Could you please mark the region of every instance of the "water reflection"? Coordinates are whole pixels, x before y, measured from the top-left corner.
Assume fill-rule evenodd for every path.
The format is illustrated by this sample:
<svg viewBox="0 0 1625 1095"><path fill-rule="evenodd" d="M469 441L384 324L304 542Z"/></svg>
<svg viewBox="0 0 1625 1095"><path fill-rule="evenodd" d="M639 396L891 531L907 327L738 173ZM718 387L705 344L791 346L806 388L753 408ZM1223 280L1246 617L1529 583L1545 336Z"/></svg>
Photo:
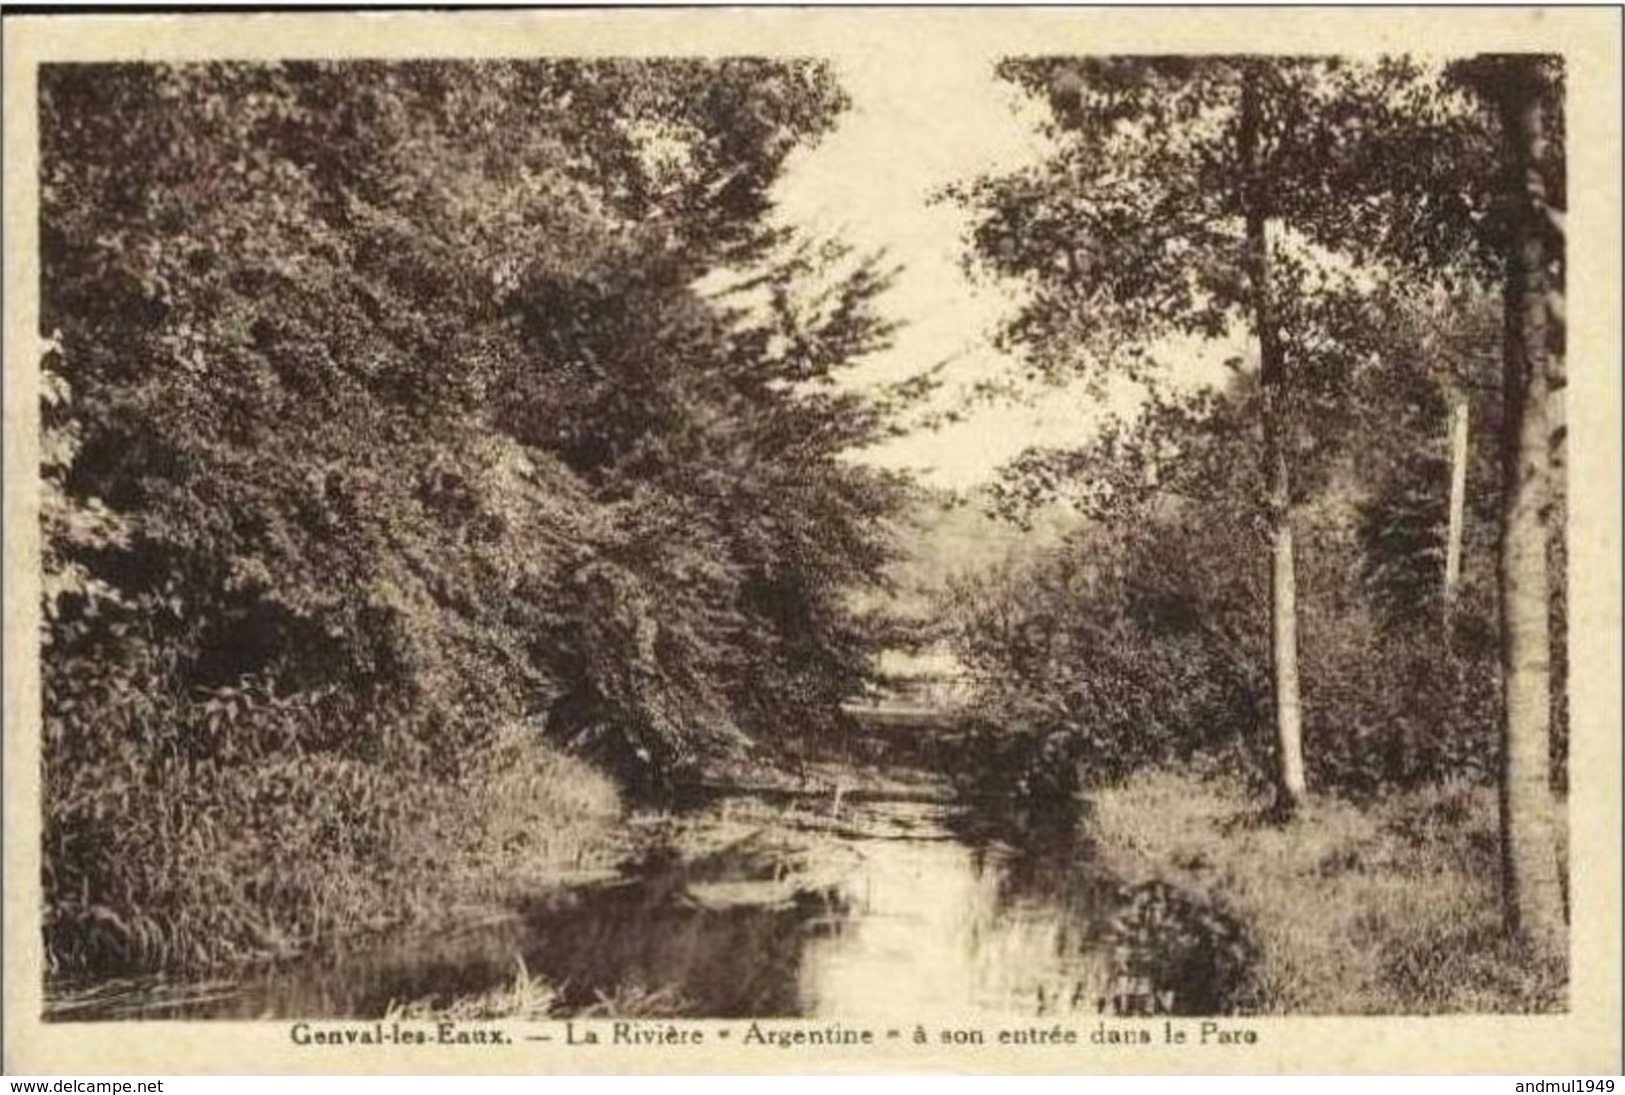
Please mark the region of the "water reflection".
<svg viewBox="0 0 1625 1095"><path fill-rule="evenodd" d="M931 844L882 844L870 849L864 870L853 886L853 914L838 935L807 946L801 984L803 1014L895 1018L980 1014L1032 1016L1073 1007L1093 1008L1111 984L1110 957L1092 942L1110 888L1091 876L1086 865L1049 856L1037 861L1003 848L973 849L953 842Z"/></svg>

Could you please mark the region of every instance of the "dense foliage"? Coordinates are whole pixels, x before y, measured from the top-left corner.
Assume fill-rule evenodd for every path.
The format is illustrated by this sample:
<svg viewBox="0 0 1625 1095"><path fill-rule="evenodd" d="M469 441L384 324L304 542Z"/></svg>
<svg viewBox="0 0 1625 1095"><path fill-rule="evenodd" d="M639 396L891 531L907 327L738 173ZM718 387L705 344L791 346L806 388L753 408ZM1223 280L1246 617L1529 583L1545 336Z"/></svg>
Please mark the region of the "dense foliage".
<svg viewBox="0 0 1625 1095"><path fill-rule="evenodd" d="M951 192L973 215L968 265L1019 287L1022 304L1001 334L1035 379L1098 381L1115 372L1150 386L1147 405L1077 449L1030 451L1007 468L998 506L1015 517L1058 496L1076 503L1087 521L1064 547L961 584L953 603L963 653L993 685L989 699L1047 751L1064 735L1086 769L1104 775L1226 746L1255 774L1268 768L1272 637L1280 639L1283 527L1300 652L1304 750L1313 787L1363 793L1455 775L1494 776L1502 627L1495 552L1503 529L1502 335L1497 282L1514 219L1495 117L1481 95L1508 67L1494 58L1439 67L1409 60L1252 57L1011 58L998 73L1050 108L1040 127L1052 154L1021 171L983 176ZM1160 381L1193 342L1258 348L1230 359L1236 378L1227 393L1167 394ZM1464 407L1470 425L1460 588L1445 589L1452 407ZM1551 137L1536 153L1553 205L1562 206L1561 72L1555 73L1539 105ZM1563 751L1561 641L1556 641L1555 754ZM1553 633L1562 632L1559 568ZM1560 355L1561 313L1548 329ZM1275 530L1274 589L1266 566Z"/></svg>
<svg viewBox="0 0 1625 1095"><path fill-rule="evenodd" d="M1225 755L1263 783L1274 751L1268 735L1269 673L1265 580L1257 568L1237 564L1259 552L1263 534L1249 496L1256 441L1236 425L1248 394L1241 390L1184 424L1181 451L1158 461L1163 489L1134 500L1099 501L1116 473L1134 482L1156 426L1169 427L1171 415L1155 415L1084 450L1030 454L1010 471L1015 490L1030 493L1036 468L1085 463L1093 472L1077 480L1089 517L1062 546L959 581L949 597L960 650L990 686L986 697L1012 730L1048 740L1063 734L1088 777L1105 780L1144 766L1188 761L1197 753ZM1371 544L1370 528L1413 525L1413 511L1440 513L1447 480L1421 434L1412 460L1376 465L1348 460L1299 519L1304 553L1298 576L1303 634L1306 753L1314 786L1362 793L1468 771L1484 778L1493 771L1494 655L1492 538L1481 524L1475 528L1471 590L1452 622L1453 643L1441 636L1438 612L1411 611L1437 602L1436 593L1396 614L1391 607L1407 590L1438 587L1443 566L1432 527L1417 545L1396 535ZM1168 483L1200 467L1208 472L1186 490ZM1110 451L1129 442L1129 458Z"/></svg>
<svg viewBox="0 0 1625 1095"><path fill-rule="evenodd" d="M835 247L813 248L767 226L770 188L791 150L829 131L846 100L821 64L742 59L717 62L338 63L50 66L41 72L45 599L46 934L52 959L68 965L198 962L277 949L395 911L406 878L437 867L430 831L452 844L483 831L482 809L578 811L580 792L539 738L544 729L644 790L759 736L830 713L862 677L864 635L842 596L887 561L886 521L901 500L900 483L842 459L885 429L879 409L833 384L838 371L888 337L869 307L886 276ZM478 791L529 763L557 776L552 802L494 803Z"/></svg>

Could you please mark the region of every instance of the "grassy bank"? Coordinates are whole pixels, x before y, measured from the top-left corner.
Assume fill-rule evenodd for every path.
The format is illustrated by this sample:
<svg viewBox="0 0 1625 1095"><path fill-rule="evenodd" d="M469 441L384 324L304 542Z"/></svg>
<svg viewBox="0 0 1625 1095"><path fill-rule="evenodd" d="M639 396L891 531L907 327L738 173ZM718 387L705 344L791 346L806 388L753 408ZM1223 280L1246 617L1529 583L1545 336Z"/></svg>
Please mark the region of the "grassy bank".
<svg viewBox="0 0 1625 1095"><path fill-rule="evenodd" d="M1496 814L1493 789L1455 783L1391 796L1364 806L1322 798L1285 827L1265 824L1260 806L1236 782L1186 773L1147 772L1091 794L1088 825L1105 865L1131 883L1158 878L1223 906L1249 926L1260 951L1248 996L1261 1013L1388 1014L1550 1011L1566 1006L1566 972L1560 960L1531 958L1501 939L1497 886Z"/></svg>
<svg viewBox="0 0 1625 1095"><path fill-rule="evenodd" d="M51 827L47 837L61 844L47 862L77 870L77 886L57 878L46 920L47 958L58 975L99 977L153 971L194 974L300 954L338 939L443 918L471 904L487 904L606 868L624 851L616 834L622 806L604 775L518 730L499 735L460 777L443 777L332 755L276 756L233 765L153 764L134 754L125 761L130 771L85 789L86 804Z"/></svg>

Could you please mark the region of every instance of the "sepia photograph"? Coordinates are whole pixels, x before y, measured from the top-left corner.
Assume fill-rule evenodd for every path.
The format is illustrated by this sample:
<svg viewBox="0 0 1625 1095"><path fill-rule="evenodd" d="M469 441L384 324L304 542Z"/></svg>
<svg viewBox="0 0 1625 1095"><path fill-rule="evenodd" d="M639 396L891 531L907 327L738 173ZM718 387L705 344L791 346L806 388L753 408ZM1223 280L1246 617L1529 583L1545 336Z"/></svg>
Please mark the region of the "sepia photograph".
<svg viewBox="0 0 1625 1095"><path fill-rule="evenodd" d="M1314 1059L1289 1020L1388 1020L1417 1035L1410 1048L1329 1071L1460 1061L1427 1024L1459 1021L1517 1057L1609 1071L1619 1064L1618 12L1477 11L1460 35L1403 33L1407 12L1344 13L1346 36L1310 12L1213 13L1204 39L1167 12L789 11L124 18L7 20L7 1069L97 1068L95 1045L184 1030L203 1061L216 1028L301 1069L422 1068L477 1046L512 1070L641 1070L971 1067L977 1050L1017 1071L1246 1070Z"/></svg>

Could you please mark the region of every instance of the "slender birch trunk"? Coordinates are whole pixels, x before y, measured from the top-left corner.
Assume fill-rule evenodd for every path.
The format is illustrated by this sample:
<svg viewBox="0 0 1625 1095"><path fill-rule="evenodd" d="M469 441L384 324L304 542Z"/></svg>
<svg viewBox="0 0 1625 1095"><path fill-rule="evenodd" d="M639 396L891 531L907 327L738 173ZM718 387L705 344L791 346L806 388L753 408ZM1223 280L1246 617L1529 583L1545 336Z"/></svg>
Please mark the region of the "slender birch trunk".
<svg viewBox="0 0 1625 1095"><path fill-rule="evenodd" d="M1307 797L1303 752L1296 619L1296 592L1290 468L1286 457L1284 412L1285 364L1271 301L1267 185L1259 144L1259 101L1255 74L1249 71L1243 77L1239 141L1241 161L1247 273L1253 298L1254 324L1259 343L1264 462L1267 484L1271 547L1271 657L1277 744L1277 808L1287 816L1299 809Z"/></svg>

